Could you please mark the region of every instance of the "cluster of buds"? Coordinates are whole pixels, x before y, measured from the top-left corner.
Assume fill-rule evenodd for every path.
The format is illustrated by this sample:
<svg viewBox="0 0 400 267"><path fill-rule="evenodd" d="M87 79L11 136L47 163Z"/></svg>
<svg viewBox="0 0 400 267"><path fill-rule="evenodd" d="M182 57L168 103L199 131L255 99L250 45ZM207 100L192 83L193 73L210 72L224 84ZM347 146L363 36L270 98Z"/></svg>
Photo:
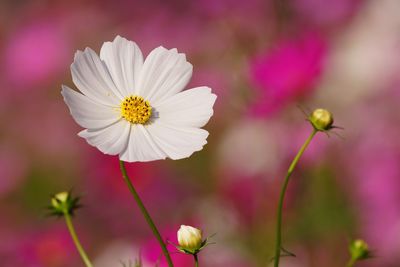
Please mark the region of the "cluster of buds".
<svg viewBox="0 0 400 267"><path fill-rule="evenodd" d="M48 207L50 211L50 215L56 216L60 217L66 215L64 214L73 215L75 210L82 206L79 203L80 198L78 197L73 197L70 192L63 191L55 195L51 198L51 205Z"/></svg>
<svg viewBox="0 0 400 267"><path fill-rule="evenodd" d="M210 243L208 242L210 237L207 237L207 238L203 240L202 232L201 230L191 226L181 225L181 226L177 233L178 244L177 249L181 252L188 254L196 255L205 247Z"/></svg>

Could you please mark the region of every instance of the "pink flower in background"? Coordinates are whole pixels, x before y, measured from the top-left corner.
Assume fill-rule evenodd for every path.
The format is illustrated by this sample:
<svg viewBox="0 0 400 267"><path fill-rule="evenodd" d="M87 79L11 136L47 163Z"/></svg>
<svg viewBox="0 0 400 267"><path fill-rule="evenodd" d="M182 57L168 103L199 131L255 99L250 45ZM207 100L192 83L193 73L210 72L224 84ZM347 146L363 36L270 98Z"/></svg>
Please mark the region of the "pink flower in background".
<svg viewBox="0 0 400 267"><path fill-rule="evenodd" d="M67 38L61 27L56 22L43 20L44 21L36 21L28 23L17 29L8 38L4 53L5 59L5 66L6 74L11 83L22 89L32 86L54 79L54 75L58 73L68 65L71 52Z"/></svg>
<svg viewBox="0 0 400 267"><path fill-rule="evenodd" d="M37 230L31 233L16 234L11 242L8 242L9 246L9 251L3 256L0 250L0 255L2 267L22 266L29 267L60 267L75 266L78 256L76 256L75 248L70 237L67 229L54 228L47 230Z"/></svg>
<svg viewBox="0 0 400 267"><path fill-rule="evenodd" d="M272 49L256 57L250 64L250 77L252 82L258 90L259 98L258 102L253 109L254 113L268 114L277 110L286 104L299 98L307 96L315 90L316 83L321 76L327 51L325 40L314 34L308 34L298 39L292 40L284 40L280 42Z"/></svg>

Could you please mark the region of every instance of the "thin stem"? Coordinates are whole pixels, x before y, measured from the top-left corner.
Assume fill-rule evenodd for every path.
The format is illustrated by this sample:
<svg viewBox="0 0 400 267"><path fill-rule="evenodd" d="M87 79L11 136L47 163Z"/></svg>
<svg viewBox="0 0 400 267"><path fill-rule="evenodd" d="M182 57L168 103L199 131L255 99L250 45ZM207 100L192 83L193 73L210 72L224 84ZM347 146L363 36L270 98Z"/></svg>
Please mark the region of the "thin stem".
<svg viewBox="0 0 400 267"><path fill-rule="evenodd" d="M72 222L71 217L68 212L64 212L64 215L68 229L75 245L82 259L86 266L87 267L93 267L93 266L87 255L82 246L79 240L73 225Z"/></svg>
<svg viewBox="0 0 400 267"><path fill-rule="evenodd" d="M160 245L169 267L173 267L173 264L170 256L166 246L161 236L150 215L144 205L142 201L134 187L128 175L123 161L120 160L120 167L122 174L123 178L141 211L147 223L151 229L154 235L158 241Z"/></svg>
<svg viewBox="0 0 400 267"><path fill-rule="evenodd" d="M300 149L291 164L288 170L281 190L278 207L277 213L277 217L276 234L275 248L274 267L278 267L279 265L281 251L282 233L282 216L283 204L285 195L289 180L290 177L300 158L315 135L318 131L319 130L313 129L312 133L310 135Z"/></svg>
<svg viewBox="0 0 400 267"><path fill-rule="evenodd" d="M197 254L192 255L194 256L195 266L195 267L199 267L199 263Z"/></svg>
<svg viewBox="0 0 400 267"><path fill-rule="evenodd" d="M355 259L351 258L348 262L346 266L347 267L353 267L356 261Z"/></svg>

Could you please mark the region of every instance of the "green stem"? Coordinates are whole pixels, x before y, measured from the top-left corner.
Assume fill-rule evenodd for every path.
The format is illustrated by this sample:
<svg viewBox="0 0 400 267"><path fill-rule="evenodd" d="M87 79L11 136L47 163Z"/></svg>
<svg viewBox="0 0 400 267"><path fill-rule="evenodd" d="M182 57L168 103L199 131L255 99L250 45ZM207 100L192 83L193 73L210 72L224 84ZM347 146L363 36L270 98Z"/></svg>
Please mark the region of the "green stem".
<svg viewBox="0 0 400 267"><path fill-rule="evenodd" d="M68 229L75 245L82 259L86 266L87 267L93 267L93 266L89 259L80 242L77 235L73 225L72 222L70 214L68 212L64 212L64 215Z"/></svg>
<svg viewBox="0 0 400 267"><path fill-rule="evenodd" d="M199 263L197 254L192 255L194 256L195 266L195 267L199 267Z"/></svg>
<svg viewBox="0 0 400 267"><path fill-rule="evenodd" d="M352 258L352 259L349 260L346 266L347 267L353 267L356 261L356 260Z"/></svg>
<svg viewBox="0 0 400 267"><path fill-rule="evenodd" d="M128 175L123 161L120 160L120 167L122 174L123 178L141 211L147 223L151 229L154 235L158 241L162 249L164 255L168 263L168 267L173 267L173 264L170 256L166 246L161 236L150 215L144 205L142 201L134 187Z"/></svg>
<svg viewBox="0 0 400 267"><path fill-rule="evenodd" d="M313 129L312 133L310 135L302 146L292 162L288 170L281 190L278 207L277 216L276 235L275 248L274 267L278 267L279 265L281 251L282 233L282 216L283 204L285 195L289 180L290 177L300 158L311 141L315 135L318 131L319 130Z"/></svg>

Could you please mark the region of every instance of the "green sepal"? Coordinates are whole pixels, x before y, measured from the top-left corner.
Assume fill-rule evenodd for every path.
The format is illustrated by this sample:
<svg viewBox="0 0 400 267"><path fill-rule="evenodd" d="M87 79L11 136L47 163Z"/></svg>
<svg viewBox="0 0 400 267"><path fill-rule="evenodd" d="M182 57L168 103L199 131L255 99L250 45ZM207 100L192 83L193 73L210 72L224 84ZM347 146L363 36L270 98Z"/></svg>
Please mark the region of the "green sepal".
<svg viewBox="0 0 400 267"><path fill-rule="evenodd" d="M82 206L79 202L81 198L81 197L73 197L71 191L67 192L62 192L67 194L66 200L62 200L57 197L61 194L56 194L52 196L51 201L51 205L48 206L49 214L47 215L52 216L61 217L65 215L66 214L73 216L76 210L82 207Z"/></svg>
<svg viewBox="0 0 400 267"><path fill-rule="evenodd" d="M216 234L213 234L209 236L204 240L203 240L199 248L192 250L186 249L178 245L176 245L170 242L169 243L176 247L178 251L183 252L181 253L187 254L196 255L207 246L213 244L215 244L215 242L210 242L209 240Z"/></svg>

